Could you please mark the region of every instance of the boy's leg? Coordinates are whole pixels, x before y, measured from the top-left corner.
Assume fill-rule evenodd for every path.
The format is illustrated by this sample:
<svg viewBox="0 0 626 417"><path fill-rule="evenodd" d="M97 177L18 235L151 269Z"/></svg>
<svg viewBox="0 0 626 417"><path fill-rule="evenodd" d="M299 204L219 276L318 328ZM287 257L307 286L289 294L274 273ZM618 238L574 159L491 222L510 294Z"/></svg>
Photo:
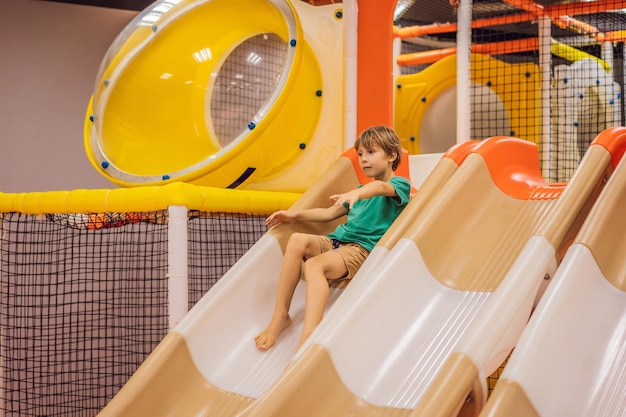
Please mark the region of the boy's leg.
<svg viewBox="0 0 626 417"><path fill-rule="evenodd" d="M299 343L298 348L304 343L322 320L329 295L329 290L328 279L338 279L344 277L348 272L343 257L335 251L329 251L321 254L307 261L304 265L304 279L306 283L306 300L303 329Z"/></svg>
<svg viewBox="0 0 626 417"><path fill-rule="evenodd" d="M319 236L300 233L294 233L290 238L287 244L279 277L276 299L274 309L271 320L267 327L255 337L255 342L258 349L262 350L266 350L273 346L281 333L285 329L291 324L291 319L288 314L294 292L301 275L302 261L303 257L314 257L320 253Z"/></svg>

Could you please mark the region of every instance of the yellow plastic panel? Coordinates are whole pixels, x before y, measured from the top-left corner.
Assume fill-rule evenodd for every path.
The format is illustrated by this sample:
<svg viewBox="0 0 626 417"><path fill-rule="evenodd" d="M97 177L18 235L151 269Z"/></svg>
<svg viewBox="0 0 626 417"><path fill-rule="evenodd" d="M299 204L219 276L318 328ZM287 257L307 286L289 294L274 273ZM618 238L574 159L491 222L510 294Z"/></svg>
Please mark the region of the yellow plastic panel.
<svg viewBox="0 0 626 417"><path fill-rule="evenodd" d="M304 40L298 18L289 2L260 0L160 0L144 11L119 35L104 60L85 122L85 144L89 159L102 174L119 185L130 186L179 181L218 187L237 187L246 181L259 180L275 174L276 170L295 162L315 128L319 117L321 102L319 95L321 76L315 57ZM219 137L224 122L234 111L238 125L228 131L231 136ZM237 107L244 100L244 108ZM262 69L255 72L255 65Z"/></svg>
<svg viewBox="0 0 626 417"><path fill-rule="evenodd" d="M474 121L473 131L491 131L492 133L484 137L476 137L472 139L484 139L489 136L506 135L513 136L538 143L540 138L540 116L539 111L540 83L538 67L534 64L508 64L486 55L471 54L471 73L472 89L480 88L487 91L482 94L482 100L493 100L486 109L480 108L481 103L472 103L472 116L501 107L505 120L490 114L494 125L490 126L484 122L490 117L483 116ZM443 131L445 124L455 123L456 107L456 55L452 55L438 61L419 73L398 76L396 89L394 127L400 138L403 146L411 154L421 153L421 128L426 122L424 116L435 107L438 100L444 101L449 107L439 106L435 116L437 120L426 120L431 124L440 126ZM446 143L445 150L451 145ZM434 116L432 111L428 116ZM492 97L486 96L490 92ZM453 96L448 96L451 91Z"/></svg>

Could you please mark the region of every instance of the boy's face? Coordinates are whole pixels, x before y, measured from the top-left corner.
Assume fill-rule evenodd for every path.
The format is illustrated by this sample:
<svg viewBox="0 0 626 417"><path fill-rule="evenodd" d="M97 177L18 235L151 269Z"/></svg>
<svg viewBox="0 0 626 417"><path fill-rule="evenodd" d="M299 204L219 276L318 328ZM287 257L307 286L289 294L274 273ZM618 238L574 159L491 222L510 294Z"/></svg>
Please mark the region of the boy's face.
<svg viewBox="0 0 626 417"><path fill-rule="evenodd" d="M374 145L369 147L360 146L357 151L361 168L367 177L378 179L384 179L392 169L391 169L393 162L395 159L395 155L389 155L379 146Z"/></svg>

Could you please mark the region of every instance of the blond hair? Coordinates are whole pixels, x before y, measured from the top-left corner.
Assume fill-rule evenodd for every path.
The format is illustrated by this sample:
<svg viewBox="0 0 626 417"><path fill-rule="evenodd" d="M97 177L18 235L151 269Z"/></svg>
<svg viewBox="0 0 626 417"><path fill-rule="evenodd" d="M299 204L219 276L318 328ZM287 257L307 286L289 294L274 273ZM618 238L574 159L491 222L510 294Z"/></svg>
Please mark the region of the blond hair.
<svg viewBox="0 0 626 417"><path fill-rule="evenodd" d="M363 131L356 140L354 147L358 151L360 147L368 148L370 149L376 146L380 147L389 157L395 153L396 157L392 165L392 169L395 171L400 164L402 152L400 141L394 130L386 126L381 125L371 127Z"/></svg>

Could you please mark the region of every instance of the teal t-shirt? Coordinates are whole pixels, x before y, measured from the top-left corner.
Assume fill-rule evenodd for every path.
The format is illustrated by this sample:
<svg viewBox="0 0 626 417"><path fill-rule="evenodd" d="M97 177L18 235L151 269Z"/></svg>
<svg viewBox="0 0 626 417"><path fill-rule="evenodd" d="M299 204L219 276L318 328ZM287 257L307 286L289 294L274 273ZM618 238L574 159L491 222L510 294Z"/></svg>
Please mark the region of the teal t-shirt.
<svg viewBox="0 0 626 417"><path fill-rule="evenodd" d="M346 222L338 226L335 231L327 235L329 238L344 242L356 243L362 246L370 252L383 235L388 229L409 202L411 185L406 178L399 176L394 176L389 182L395 189L397 196L392 197L382 196L378 196L357 201L348 213Z"/></svg>

